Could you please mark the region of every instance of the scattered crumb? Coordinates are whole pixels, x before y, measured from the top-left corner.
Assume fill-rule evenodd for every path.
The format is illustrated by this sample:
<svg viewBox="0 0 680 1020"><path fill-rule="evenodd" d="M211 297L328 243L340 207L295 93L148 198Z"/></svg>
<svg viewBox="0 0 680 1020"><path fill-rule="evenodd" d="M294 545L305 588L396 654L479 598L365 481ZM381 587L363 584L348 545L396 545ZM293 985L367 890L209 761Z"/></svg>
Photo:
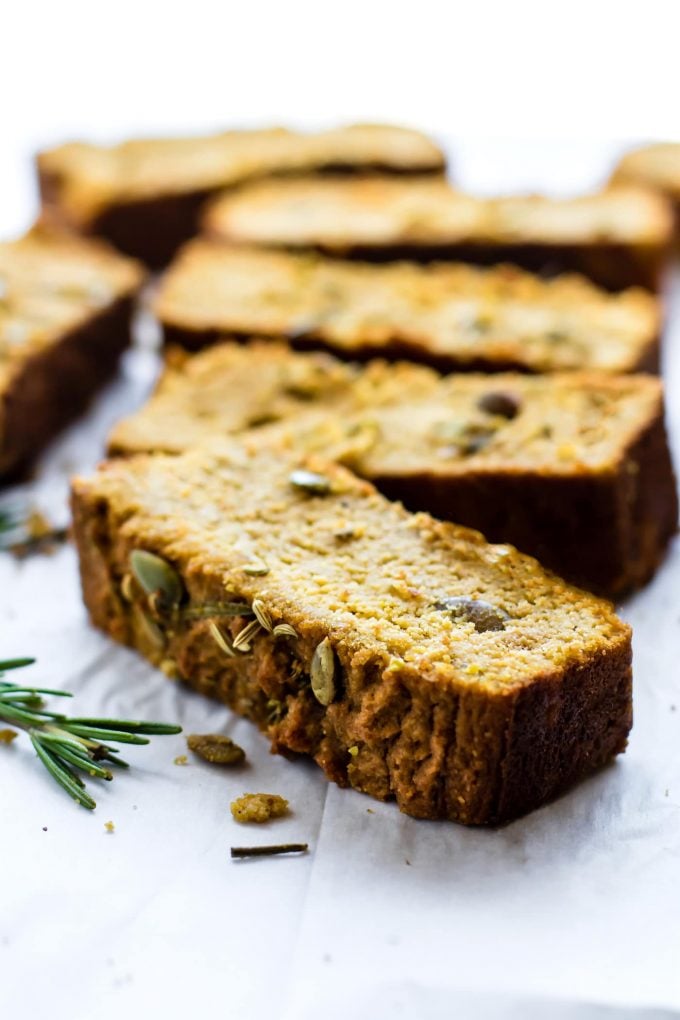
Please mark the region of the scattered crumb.
<svg viewBox="0 0 680 1020"><path fill-rule="evenodd" d="M34 508L27 513L25 520L21 522L22 537L9 547L9 551L18 559L22 559L33 553L46 554L53 554L61 543L68 539L68 529L55 527L50 523L42 512Z"/></svg>
<svg viewBox="0 0 680 1020"><path fill-rule="evenodd" d="M367 808L367 813L373 814L375 813L373 809Z"/></svg>
<svg viewBox="0 0 680 1020"><path fill-rule="evenodd" d="M669 797L669 789L666 789L665 792L665 797Z"/></svg>
<svg viewBox="0 0 680 1020"><path fill-rule="evenodd" d="M48 831L48 827L47 826L43 826L42 829L42 831L46 832Z"/></svg>
<svg viewBox="0 0 680 1020"><path fill-rule="evenodd" d="M227 736L219 734L192 734L187 737L187 744L190 750L208 762L227 765L239 765L245 761L245 753L242 748Z"/></svg>
<svg viewBox="0 0 680 1020"><path fill-rule="evenodd" d="M271 819L285 816L288 812L288 801L279 795L257 793L255 794L245 794L232 802L230 806L232 815L236 821L244 823L262 823Z"/></svg>
<svg viewBox="0 0 680 1020"><path fill-rule="evenodd" d="M179 668L175 660L169 659L164 659L159 666L160 670L166 675L166 677L172 680L176 680L180 679L180 673Z"/></svg>
<svg viewBox="0 0 680 1020"><path fill-rule="evenodd" d="M671 704L670 709L673 712L677 711L676 710L676 706L673 704Z"/></svg>
<svg viewBox="0 0 680 1020"><path fill-rule="evenodd" d="M411 862L407 859L405 859L405 861L406 865L411 866Z"/></svg>
<svg viewBox="0 0 680 1020"><path fill-rule="evenodd" d="M43 539L51 535L53 528L45 516L40 510L33 508L28 515L26 522L26 530L30 539L35 541Z"/></svg>
<svg viewBox="0 0 680 1020"><path fill-rule="evenodd" d="M188 759L187 755L182 754L174 758L174 764L179 766L183 766L188 764Z"/></svg>
<svg viewBox="0 0 680 1020"><path fill-rule="evenodd" d="M17 738L18 732L8 728L0 730L0 743L8 745L12 743L13 740Z"/></svg>
<svg viewBox="0 0 680 1020"><path fill-rule="evenodd" d="M109 821L105 822L104 827L107 833L110 834L114 833L115 829L115 825L112 821Z"/></svg>

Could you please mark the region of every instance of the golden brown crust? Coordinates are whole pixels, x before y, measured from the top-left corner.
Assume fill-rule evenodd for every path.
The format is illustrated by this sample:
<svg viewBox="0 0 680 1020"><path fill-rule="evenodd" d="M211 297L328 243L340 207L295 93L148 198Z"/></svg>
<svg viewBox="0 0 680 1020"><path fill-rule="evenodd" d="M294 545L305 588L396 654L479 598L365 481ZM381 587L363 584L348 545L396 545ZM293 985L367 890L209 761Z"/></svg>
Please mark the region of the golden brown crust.
<svg viewBox="0 0 680 1020"><path fill-rule="evenodd" d="M396 126L359 124L313 134L300 133L280 128L248 131L231 131L208 137L133 140L109 147L73 142L39 154L37 161L44 218L83 232L99 234L127 252L154 266L166 263L178 245L197 232L199 212L206 199L227 188L269 175L369 171L388 174L441 173L445 166L443 152L422 133Z"/></svg>
<svg viewBox="0 0 680 1020"><path fill-rule="evenodd" d="M662 386L658 380L644 376L617 377L595 373L564 373L536 377L513 374L451 376L444 379L420 366L374 362L363 368L339 363L327 356L293 353L279 345L263 342L246 346L221 344L193 357L174 354L150 402L139 413L115 426L108 447L114 456L157 451L177 454L216 438L254 428L250 444L284 443L291 449L318 453L343 463L410 508L478 528L494 541L509 541L582 586L614 596L649 579L676 528L678 510L675 482L665 432Z"/></svg>
<svg viewBox="0 0 680 1020"><path fill-rule="evenodd" d="M366 360L370 357L404 357L445 371L514 369L535 372L593 368L606 371L626 372L653 368L658 360L658 342L661 326L660 303L647 292L634 288L618 295L606 294L581 277L565 276L548 282L510 266L482 269L464 265L360 264L298 254L226 246L200 238L185 247L164 277L154 307L168 338L194 350L221 335L288 337L297 348L321 347L343 358Z"/></svg>
<svg viewBox="0 0 680 1020"><path fill-rule="evenodd" d="M676 202L680 202L680 143L656 143L631 150L623 155L612 175L612 181L617 184L629 184L645 186L660 191Z"/></svg>
<svg viewBox="0 0 680 1020"><path fill-rule="evenodd" d="M119 356L129 341L133 299L143 280L142 268L99 243L34 231L19 240L0 244L0 474L20 469L39 453L56 431L82 411L95 390L105 382L115 370Z"/></svg>
<svg viewBox="0 0 680 1020"><path fill-rule="evenodd" d="M312 459L306 469L325 472L331 492L307 495L290 484L290 473L300 462L280 451L250 454L242 447L220 445L179 458L138 458L106 465L94 479L74 482L73 509L85 601L96 625L158 662L170 658L195 688L219 697L266 729L276 751L311 754L333 780L382 798L395 796L401 809L419 818L447 818L473 825L505 821L535 807L624 749L630 722L630 632L606 604L565 585L511 548L487 546L476 533L409 514L339 468ZM160 617L160 637L140 622L140 612L149 613L148 597L124 582L131 552L142 547L171 563L187 593L171 617ZM288 623L296 637L256 628L249 647L227 656L211 634L210 623L219 623L223 641L235 648L257 600L269 616L268 627ZM438 602L444 595L493 601L494 626L481 626ZM319 701L313 663L323 645L331 657L332 695ZM226 599L254 606L239 618L196 618L201 608ZM246 573L254 544L269 570L265 575ZM341 516L355 527L353 538L332 538Z"/></svg>
<svg viewBox="0 0 680 1020"><path fill-rule="evenodd" d="M611 290L637 284L655 288L668 253L672 236L672 210L660 195L643 189L623 186L576 198L554 199L543 196L514 196L481 199L455 190L443 179L422 178L407 181L370 179L260 182L215 200L204 214L205 231L231 243L290 248L310 248L341 257L392 259L400 254L427 261L439 256L484 264L506 260L533 269L578 269Z"/></svg>

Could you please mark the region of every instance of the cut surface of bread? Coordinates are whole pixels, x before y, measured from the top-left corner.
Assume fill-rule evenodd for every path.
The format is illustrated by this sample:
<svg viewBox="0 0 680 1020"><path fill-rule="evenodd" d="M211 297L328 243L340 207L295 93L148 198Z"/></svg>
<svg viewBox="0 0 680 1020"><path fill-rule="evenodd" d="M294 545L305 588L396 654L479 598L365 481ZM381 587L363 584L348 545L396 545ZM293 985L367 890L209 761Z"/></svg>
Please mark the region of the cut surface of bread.
<svg viewBox="0 0 680 1020"><path fill-rule="evenodd" d="M230 131L207 137L136 139L108 147L75 141L38 154L37 162L44 216L82 232L100 234L126 251L156 266L167 262L178 245L197 232L199 211L206 199L222 189L237 186L246 181L274 175L369 171L384 174L441 173L445 166L442 151L424 135L411 129L388 125L357 124L312 134L280 128Z"/></svg>
<svg viewBox="0 0 680 1020"><path fill-rule="evenodd" d="M656 287L668 253L673 229L672 210L662 197L646 189L622 186L572 198L554 198L538 195L514 195L497 198L478 197L455 190L442 178L403 179L335 179L263 181L216 199L205 212L205 231L233 243L275 247L316 249L336 256L390 259L400 255L427 260L440 256L481 263L508 261L547 272L577 269L612 290L635 284Z"/></svg>
<svg viewBox="0 0 680 1020"><path fill-rule="evenodd" d="M232 441L173 457L159 455L108 462L90 479L75 479L73 490L74 523L85 602L96 625L205 693L221 698L266 730L276 751L311 754L332 780L383 799L395 797L401 810L420 818L447 818L474 825L507 821L544 802L624 749L631 719L630 631L608 604L565 584L511 547L488 545L478 533L406 511L339 466L275 449L250 449Z"/></svg>
<svg viewBox="0 0 680 1020"><path fill-rule="evenodd" d="M183 249L162 280L154 308L169 341L196 350L222 335L287 337L297 348L325 348L342 358L364 360L370 357L406 358L447 371L478 369L490 371L512 368L532 372L593 368L616 372L657 369L659 356L660 308L657 298L638 288L614 295L604 292L582 277L566 276L547 281L509 265L486 269L466 265L397 263L384 265L343 261L313 255L228 246L200 238Z"/></svg>
<svg viewBox="0 0 680 1020"><path fill-rule="evenodd" d="M585 587L615 595L646 581L659 563L678 520L676 488L665 431L662 386L649 376L610 376L599 373L562 373L544 376L463 374L443 377L424 367L374 361L365 366L339 363L326 354L297 354L278 344L257 341L249 345L220 344L192 357L175 351L153 397L141 411L116 426L109 440L110 454L127 456L142 452L180 453L220 437L249 431L254 444L274 443L338 460L411 508L476 527L494 540L509 541Z"/></svg>

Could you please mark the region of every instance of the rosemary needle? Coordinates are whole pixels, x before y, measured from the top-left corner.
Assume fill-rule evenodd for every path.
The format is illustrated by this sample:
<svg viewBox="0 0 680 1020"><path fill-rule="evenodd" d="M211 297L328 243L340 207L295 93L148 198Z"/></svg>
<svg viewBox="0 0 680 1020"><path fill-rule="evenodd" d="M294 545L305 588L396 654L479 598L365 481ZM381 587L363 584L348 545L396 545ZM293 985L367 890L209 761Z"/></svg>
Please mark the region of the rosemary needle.
<svg viewBox="0 0 680 1020"><path fill-rule="evenodd" d="M44 709L43 695L72 697L70 692L46 688L37 688L11 683L2 679L6 672L32 664L35 660L30 657L0 661L0 719L26 732L39 759L52 777L78 804L92 811L97 804L87 791L79 773L109 781L113 779L113 772L101 762L106 762L119 767L127 768L128 764L117 756L119 751L107 742L148 745L150 735L169 735L181 732L181 727L167 724L103 718L71 717Z"/></svg>
<svg viewBox="0 0 680 1020"><path fill-rule="evenodd" d="M308 844L304 843L289 843L291 844L269 845L250 847L231 847L231 859L240 859L252 857L269 856L291 853L304 853L308 851Z"/></svg>

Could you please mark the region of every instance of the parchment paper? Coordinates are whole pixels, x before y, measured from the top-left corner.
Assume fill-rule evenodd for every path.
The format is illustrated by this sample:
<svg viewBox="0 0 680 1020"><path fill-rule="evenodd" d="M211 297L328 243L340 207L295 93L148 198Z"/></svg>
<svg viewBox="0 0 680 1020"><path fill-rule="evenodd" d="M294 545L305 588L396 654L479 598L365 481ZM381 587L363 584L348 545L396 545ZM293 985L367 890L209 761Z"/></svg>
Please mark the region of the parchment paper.
<svg viewBox="0 0 680 1020"><path fill-rule="evenodd" d="M635 724L629 749L619 761L556 802L499 831L480 831L407 819L394 807L328 785L315 766L270 757L265 739L227 710L186 691L90 628L81 605L74 552L70 547L19 563L0 555L0 657L29 654L40 660L23 679L74 691L76 714L126 715L181 722L187 731L222 730L245 747L250 765L231 773L191 760L185 767L172 762L186 750L182 736L158 739L128 755L135 767L109 784L96 783L97 811L86 813L55 788L23 738L0 750L0 998L3 1016L18 1018L221 1017L344 1020L348 1017L469 1018L606 1018L680 1016L680 548L676 543L653 583L620 610L635 628ZM55 519L63 519L67 475L97 462L110 423L143 400L157 369L155 354L141 349L128 356L120 379L51 451L30 491ZM228 812L231 798L252 789L282 793L293 805L293 816L256 831L236 826ZM677 286L665 344L669 414L676 450L680 436L680 293ZM236 843L309 841L308 856L231 862L228 848ZM543 150L546 184L566 176ZM473 164L497 180L501 170L478 153ZM465 183L487 185L483 172ZM520 171L507 186L523 184Z"/></svg>

